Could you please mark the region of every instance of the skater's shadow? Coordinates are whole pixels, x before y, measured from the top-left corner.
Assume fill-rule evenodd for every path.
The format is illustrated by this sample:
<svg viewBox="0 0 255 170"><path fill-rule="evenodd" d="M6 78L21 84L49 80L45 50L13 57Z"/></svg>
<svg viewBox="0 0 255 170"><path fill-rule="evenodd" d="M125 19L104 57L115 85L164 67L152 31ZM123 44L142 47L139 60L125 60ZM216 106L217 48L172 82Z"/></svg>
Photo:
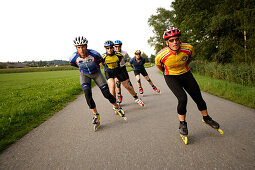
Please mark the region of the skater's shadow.
<svg viewBox="0 0 255 170"><path fill-rule="evenodd" d="M147 97L151 96L160 95L155 93L153 94L145 94L141 97Z"/></svg>
<svg viewBox="0 0 255 170"><path fill-rule="evenodd" d="M108 122L100 125L99 131L103 131L111 129L117 129L117 130L121 127L125 125L125 124L128 122L124 120L120 120L118 121L114 120L113 122Z"/></svg>

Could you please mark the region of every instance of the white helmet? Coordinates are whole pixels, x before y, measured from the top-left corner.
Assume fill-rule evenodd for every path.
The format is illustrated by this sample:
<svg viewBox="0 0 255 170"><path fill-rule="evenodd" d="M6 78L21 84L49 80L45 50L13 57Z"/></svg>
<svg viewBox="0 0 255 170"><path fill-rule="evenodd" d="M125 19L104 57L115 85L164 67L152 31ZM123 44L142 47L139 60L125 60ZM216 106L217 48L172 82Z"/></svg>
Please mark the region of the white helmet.
<svg viewBox="0 0 255 170"><path fill-rule="evenodd" d="M80 37L81 36L77 37L73 40L74 44L74 46L84 45L88 44L88 40L84 37L82 36Z"/></svg>

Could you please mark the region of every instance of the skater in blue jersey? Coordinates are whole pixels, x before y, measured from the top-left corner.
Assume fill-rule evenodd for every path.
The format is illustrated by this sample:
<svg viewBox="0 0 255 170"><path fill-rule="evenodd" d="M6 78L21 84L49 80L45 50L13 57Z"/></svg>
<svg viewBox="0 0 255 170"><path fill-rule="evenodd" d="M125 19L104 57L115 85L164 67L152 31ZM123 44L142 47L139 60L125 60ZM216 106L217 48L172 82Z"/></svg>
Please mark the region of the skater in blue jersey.
<svg viewBox="0 0 255 170"><path fill-rule="evenodd" d="M80 37L76 37L74 41L74 46L76 47L77 51L71 56L69 61L71 65L79 68L80 74L80 82L82 90L84 91L86 100L89 107L94 115L93 119L93 123L95 126L95 130L100 124L100 119L99 114L96 108L96 105L92 97L91 82L92 78L100 89L104 97L109 100L109 102L113 105L117 112L118 111L122 113L122 109L118 106L116 102L116 98L110 93L108 85L104 77L101 72L99 63L100 64L103 60L101 56L97 51L89 49L87 49L88 40L84 37L82 36ZM123 118L126 115L122 115Z"/></svg>

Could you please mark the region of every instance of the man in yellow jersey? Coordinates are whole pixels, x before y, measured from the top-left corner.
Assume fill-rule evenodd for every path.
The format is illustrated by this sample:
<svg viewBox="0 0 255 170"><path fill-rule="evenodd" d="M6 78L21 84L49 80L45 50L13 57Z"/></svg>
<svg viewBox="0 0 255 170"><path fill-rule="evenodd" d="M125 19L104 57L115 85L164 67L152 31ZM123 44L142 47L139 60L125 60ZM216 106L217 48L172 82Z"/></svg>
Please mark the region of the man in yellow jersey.
<svg viewBox="0 0 255 170"><path fill-rule="evenodd" d="M135 102L141 106L144 106L144 104L142 100L138 97L132 86L130 86L128 79L125 75L120 68L120 62L123 56L120 52L118 52L114 51L114 43L111 41L106 41L104 44L105 50L106 48L106 53L102 55L103 61L104 62L102 62L105 67L104 70L105 70L105 74L111 94L115 97L116 97L115 86L115 78L119 78L118 79L122 84L134 98Z"/></svg>
<svg viewBox="0 0 255 170"><path fill-rule="evenodd" d="M215 121L208 115L207 108L206 104L202 97L200 89L189 68L188 65L191 61L194 55L194 51L193 47L189 44L185 43L181 43L181 32L178 28L171 27L164 32L163 37L167 46L160 51L159 51L155 59L155 63L159 70L160 70L164 73L164 77L167 84L170 89L178 99L178 104L177 109L178 117L180 121L179 129L181 135L188 135L187 123L185 120L187 109L186 111L187 101L187 96L186 91L190 95L195 102L203 117L204 122L211 126L212 128L219 129L219 124Z"/></svg>
<svg viewBox="0 0 255 170"><path fill-rule="evenodd" d="M126 68L126 63L130 57L129 56L127 52L123 50L122 49L122 41L118 40L114 41L114 48L116 52L120 52L123 56L123 57L120 62L120 68L128 80L130 86L133 87L131 82L129 78L129 75ZM121 90L121 85L120 81L116 78L115 77L116 85L116 89L118 96L118 102L119 104L122 103L123 95L122 97Z"/></svg>

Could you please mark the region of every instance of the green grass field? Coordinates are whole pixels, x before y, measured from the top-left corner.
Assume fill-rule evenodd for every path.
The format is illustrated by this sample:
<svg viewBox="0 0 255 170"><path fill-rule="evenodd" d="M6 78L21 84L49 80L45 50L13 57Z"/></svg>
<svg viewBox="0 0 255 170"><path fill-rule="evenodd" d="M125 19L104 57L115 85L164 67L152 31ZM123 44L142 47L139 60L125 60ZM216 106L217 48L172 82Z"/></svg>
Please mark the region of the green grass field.
<svg viewBox="0 0 255 170"><path fill-rule="evenodd" d="M193 74L197 81L202 91L204 91L219 97L227 99L236 103L242 104L242 105L255 109L255 87L245 86L236 83L230 82L223 80L214 79L210 77L198 75L199 74Z"/></svg>
<svg viewBox="0 0 255 170"><path fill-rule="evenodd" d="M81 94L81 90L79 80L79 70L69 70L67 71L36 72L24 73L0 74L0 82L1 86L0 93L0 151L10 144L14 142L31 130L35 127L39 125L46 120L51 116L62 108L69 102L75 99L76 94Z"/></svg>

